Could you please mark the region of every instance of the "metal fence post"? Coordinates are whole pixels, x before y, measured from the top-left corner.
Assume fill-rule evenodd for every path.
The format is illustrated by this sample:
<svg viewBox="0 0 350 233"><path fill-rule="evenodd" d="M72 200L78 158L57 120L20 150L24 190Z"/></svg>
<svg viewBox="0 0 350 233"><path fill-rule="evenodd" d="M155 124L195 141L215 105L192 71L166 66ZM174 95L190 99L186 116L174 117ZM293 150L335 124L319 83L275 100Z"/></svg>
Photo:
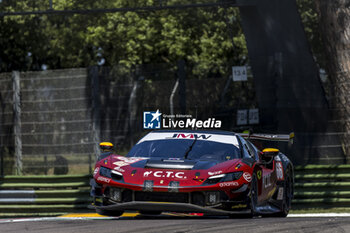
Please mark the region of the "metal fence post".
<svg viewBox="0 0 350 233"><path fill-rule="evenodd" d="M178 67L178 73L177 73L179 80L179 100L180 104L181 114L186 114L186 76L185 65L186 65L184 60L180 60L177 65Z"/></svg>
<svg viewBox="0 0 350 233"><path fill-rule="evenodd" d="M92 129L94 145L94 150L95 158L99 157L100 151L99 145L100 139L100 99L99 84L98 67L94 66L89 68L89 75L91 79L92 97Z"/></svg>
<svg viewBox="0 0 350 233"><path fill-rule="evenodd" d="M17 70L12 72L13 86L13 101L14 123L14 127L15 149L15 162L17 175L22 175L23 170L22 157L22 149L21 128L21 105L20 100L21 102L20 95L20 74Z"/></svg>
<svg viewBox="0 0 350 233"><path fill-rule="evenodd" d="M172 91L169 99L170 109L170 115L174 115L174 107L173 100L176 92L178 88L179 82L179 78L177 79Z"/></svg>
<svg viewBox="0 0 350 233"><path fill-rule="evenodd" d="M136 103L137 96L137 92L139 84L139 81L137 80L133 82L133 87L131 92L130 95L128 103L129 115L128 114L129 119L128 124L128 130L130 134L130 146L132 147L134 144L134 134L133 136L134 124L135 120L137 111L137 101Z"/></svg>

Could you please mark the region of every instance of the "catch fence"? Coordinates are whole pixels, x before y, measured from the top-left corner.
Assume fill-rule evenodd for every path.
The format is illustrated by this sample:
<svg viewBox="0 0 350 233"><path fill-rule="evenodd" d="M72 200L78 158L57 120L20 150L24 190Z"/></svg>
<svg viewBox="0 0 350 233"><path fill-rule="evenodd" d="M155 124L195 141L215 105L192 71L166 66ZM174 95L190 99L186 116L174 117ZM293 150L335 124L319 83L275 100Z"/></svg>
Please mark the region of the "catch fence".
<svg viewBox="0 0 350 233"><path fill-rule="evenodd" d="M204 120L212 118L222 121L222 129L239 132L250 127L254 132L289 133L276 131L276 126L288 121L280 119L272 124L266 124L262 118L257 124L238 125L238 110L247 109L258 109L259 114L279 111L278 106L271 105L269 110L258 106L254 90L264 87L255 85L254 80L250 76L247 82L233 83L231 77L216 75L198 78L191 76L190 71L183 72L179 62L176 66L162 64L129 68L121 66L113 67L95 67L34 72L0 73L0 111L1 175L20 174L28 175L45 174L87 174L92 172L96 157L99 152L99 141L109 141L115 144L116 152L124 155L137 140L149 131L143 129L143 112L160 110L164 114L176 113L192 115L193 118ZM290 147L284 144L275 145L288 155L295 164L340 164L347 163L343 145L339 139L344 133L338 126L341 120L329 115L327 124L321 132L297 131L294 145ZM280 86L278 92L289 91L288 87ZM308 109L291 109L295 112L305 110L304 114L308 114ZM276 87L268 86L266 90L273 91ZM335 115L330 108L329 114Z"/></svg>
<svg viewBox="0 0 350 233"><path fill-rule="evenodd" d="M118 153L123 154L142 136L148 132L143 129L142 119L143 111L155 111L159 109L165 113L170 114L170 98L173 92L172 99L175 113L181 113L181 90L174 92L174 87L178 78L177 68L160 65L156 67L128 70L123 67L95 67L76 69L55 70L35 72L16 72L0 74L1 87L0 92L1 96L0 133L1 145L2 173L6 175L13 174L31 175L36 174L72 174L91 173L99 148L99 141L110 141L114 143ZM219 109L223 90L228 78L215 77L200 80L190 79L186 81L185 103L186 113L198 119L204 119L215 116ZM235 121L230 111L232 120L227 120L222 122L231 122L224 127L231 128L231 123ZM218 119L228 118L226 114L217 114Z"/></svg>

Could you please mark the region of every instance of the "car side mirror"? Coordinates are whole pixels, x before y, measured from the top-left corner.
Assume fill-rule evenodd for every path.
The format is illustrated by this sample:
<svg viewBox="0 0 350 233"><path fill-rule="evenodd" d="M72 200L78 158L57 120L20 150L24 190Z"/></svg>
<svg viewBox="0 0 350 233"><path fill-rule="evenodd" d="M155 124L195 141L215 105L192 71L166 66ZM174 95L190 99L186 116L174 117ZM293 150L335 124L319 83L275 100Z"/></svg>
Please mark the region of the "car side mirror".
<svg viewBox="0 0 350 233"><path fill-rule="evenodd" d="M266 158L272 158L278 155L279 154L279 150L275 148L266 148L262 151L262 155Z"/></svg>
<svg viewBox="0 0 350 233"><path fill-rule="evenodd" d="M102 152L109 152L113 151L114 147L114 145L112 143L108 142L101 142L99 145Z"/></svg>
<svg viewBox="0 0 350 233"><path fill-rule="evenodd" d="M265 148L261 153L261 163L265 165L266 166L271 169L270 167L275 156L277 156L279 154L279 150L275 148Z"/></svg>

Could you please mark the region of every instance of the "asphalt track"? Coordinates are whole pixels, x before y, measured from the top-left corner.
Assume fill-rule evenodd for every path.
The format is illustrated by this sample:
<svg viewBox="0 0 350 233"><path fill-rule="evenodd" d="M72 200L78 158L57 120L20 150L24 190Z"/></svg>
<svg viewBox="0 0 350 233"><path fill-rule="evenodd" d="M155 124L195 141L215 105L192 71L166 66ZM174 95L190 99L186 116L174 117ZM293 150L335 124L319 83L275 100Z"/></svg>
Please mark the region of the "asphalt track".
<svg viewBox="0 0 350 233"><path fill-rule="evenodd" d="M252 233L269 232L328 232L332 233L341 232L350 232L350 214L340 215L336 214L320 215L291 215L287 218L265 218L243 219L231 219L224 217L214 217L192 216L177 214L165 214L158 216L151 216L139 215L135 213L129 213L117 218L111 218L95 215L70 215L54 218L35 218L13 219L0 219L0 232L9 233L13 232L58 233L72 233L81 232L85 233L96 232L136 232L168 233L203 232L207 233L246 232Z"/></svg>

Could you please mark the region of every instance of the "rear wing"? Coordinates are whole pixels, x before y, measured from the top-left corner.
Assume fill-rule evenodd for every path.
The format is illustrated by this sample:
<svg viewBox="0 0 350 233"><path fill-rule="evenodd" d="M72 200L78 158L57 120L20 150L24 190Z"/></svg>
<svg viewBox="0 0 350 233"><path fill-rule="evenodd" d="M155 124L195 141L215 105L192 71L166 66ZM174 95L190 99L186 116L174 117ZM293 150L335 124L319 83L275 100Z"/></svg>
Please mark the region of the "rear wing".
<svg viewBox="0 0 350 233"><path fill-rule="evenodd" d="M251 133L253 134L247 133L239 133L237 134L244 138L250 140L248 139L258 140L271 141L288 142L290 145L293 144L294 134L294 132L293 132L289 134L265 134Z"/></svg>

